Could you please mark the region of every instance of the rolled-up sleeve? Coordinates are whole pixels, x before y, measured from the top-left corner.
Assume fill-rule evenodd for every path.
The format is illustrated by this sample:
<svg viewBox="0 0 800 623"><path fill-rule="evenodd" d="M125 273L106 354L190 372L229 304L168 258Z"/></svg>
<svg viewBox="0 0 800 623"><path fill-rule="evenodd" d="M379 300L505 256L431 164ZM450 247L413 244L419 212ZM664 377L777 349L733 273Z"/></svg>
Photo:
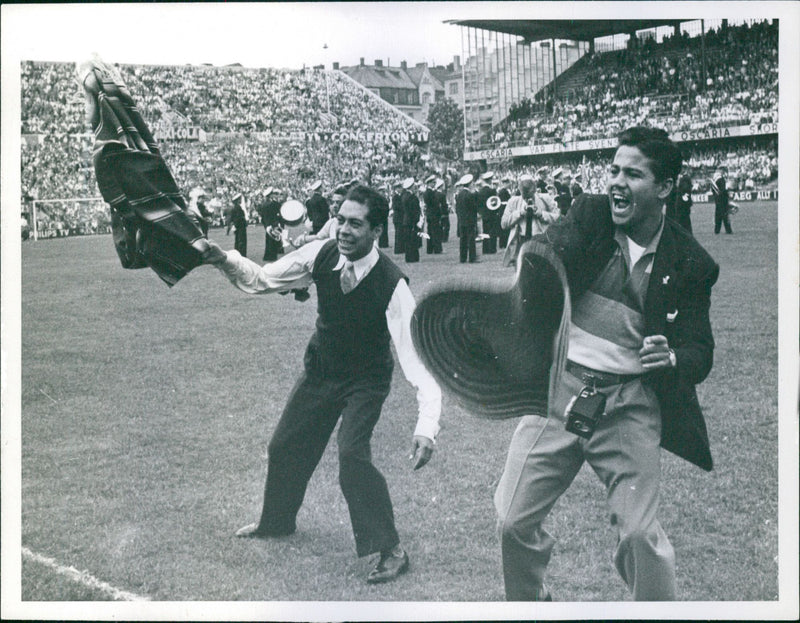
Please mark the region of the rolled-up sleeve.
<svg viewBox="0 0 800 623"><path fill-rule="evenodd" d="M416 304L412 294L405 280L400 279L386 310L387 325L395 347L401 368L406 379L417 390L418 418L414 434L434 440L440 429L439 421L441 413L442 397L441 390L438 384L419 358L414 348L411 333L411 320Z"/></svg>
<svg viewBox="0 0 800 623"><path fill-rule="evenodd" d="M227 259L218 265L219 270L239 289L249 294L264 294L274 292L280 292L309 286L313 282L312 273L314 262L321 248L328 241L314 241L293 252L285 255L278 260L261 266L245 257L241 256L239 252L234 250L226 251Z"/></svg>

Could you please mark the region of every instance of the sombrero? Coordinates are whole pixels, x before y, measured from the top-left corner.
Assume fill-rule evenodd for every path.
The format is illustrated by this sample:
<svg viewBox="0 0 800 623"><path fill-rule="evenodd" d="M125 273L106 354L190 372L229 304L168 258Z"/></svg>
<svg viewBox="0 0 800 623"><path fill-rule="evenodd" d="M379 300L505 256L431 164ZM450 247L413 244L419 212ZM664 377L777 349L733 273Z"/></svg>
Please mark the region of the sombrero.
<svg viewBox="0 0 800 623"><path fill-rule="evenodd" d="M486 419L502 419L527 415L547 415L548 394L558 381L566 363L570 310L569 292L563 264L548 245L535 240L526 242L520 250L515 276L478 281L472 276L453 277L436 285L421 297L412 319L411 328L414 345L422 360L444 389L470 413Z"/></svg>
<svg viewBox="0 0 800 623"><path fill-rule="evenodd" d="M303 203L297 200L288 200L281 205L279 212L281 219L286 226L295 226L304 222L306 218L306 209Z"/></svg>

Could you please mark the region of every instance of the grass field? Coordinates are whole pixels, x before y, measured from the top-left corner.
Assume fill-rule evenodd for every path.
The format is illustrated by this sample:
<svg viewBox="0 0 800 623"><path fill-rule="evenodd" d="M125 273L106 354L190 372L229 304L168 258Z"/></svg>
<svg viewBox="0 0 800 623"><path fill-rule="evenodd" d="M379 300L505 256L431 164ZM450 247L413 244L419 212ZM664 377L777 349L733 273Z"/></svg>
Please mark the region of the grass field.
<svg viewBox="0 0 800 623"><path fill-rule="evenodd" d="M109 235L24 243L22 251L22 545L65 566L73 566L113 586L158 601L394 601L471 602L504 600L492 498L516 421L490 422L474 418L447 399L436 453L427 468L413 473L407 460L416 414L414 394L397 367L393 387L374 435L373 456L388 480L401 538L411 557L411 572L391 584L375 587L362 582L372 560L356 558L346 507L337 482L335 440L331 443L309 486L295 536L263 543L234 539L235 529L258 518L264 478L266 444L302 362L302 353L313 326L316 298L300 304L290 296L250 297L232 288L216 269L201 266L170 290L150 270L126 271L120 267ZM767 601L778 600L777 207L774 203L744 204L734 219L734 236L713 236L711 206L694 207L695 235L722 266L713 294L711 317L717 345L714 369L698 390L709 427L715 470L710 474L664 453L661 520L676 550L679 598L691 601ZM629 596L611 561L616 535L608 524L602 485L586 466L548 519L558 540L547 581L558 601L621 601ZM55 574L51 568L26 557L22 567L22 600L110 600L107 594ZM405 266L415 295L444 274L507 274L497 254L473 266L458 264L457 239L451 238L442 256L423 256L419 264ZM264 230L250 226L250 258L261 258ZM234 239L212 229L211 237L230 249Z"/></svg>

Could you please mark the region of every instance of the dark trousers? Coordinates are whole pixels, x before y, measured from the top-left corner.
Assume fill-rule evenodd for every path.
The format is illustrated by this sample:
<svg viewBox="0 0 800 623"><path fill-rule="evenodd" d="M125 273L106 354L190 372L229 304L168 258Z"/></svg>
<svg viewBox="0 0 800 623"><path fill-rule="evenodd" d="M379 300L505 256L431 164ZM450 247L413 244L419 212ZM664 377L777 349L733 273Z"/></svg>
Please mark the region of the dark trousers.
<svg viewBox="0 0 800 623"><path fill-rule="evenodd" d="M399 224L395 224L394 229L395 239L394 248L394 254L401 254L405 252L405 247L404 230L403 226Z"/></svg>
<svg viewBox="0 0 800 623"><path fill-rule="evenodd" d="M510 229L500 229L499 238L498 237L499 243L499 249L505 249L508 243L510 233Z"/></svg>
<svg viewBox="0 0 800 623"><path fill-rule="evenodd" d="M385 248L389 247L388 222L386 220L383 224L383 229L379 237L378 244L379 248Z"/></svg>
<svg viewBox="0 0 800 623"><path fill-rule="evenodd" d="M408 263L418 262L420 258L419 251L420 243L420 239L417 235L417 228L414 226L404 228L404 238L405 260Z"/></svg>
<svg viewBox="0 0 800 623"><path fill-rule="evenodd" d="M727 234L731 234L732 230L727 209L716 207L715 209L714 224L714 233L718 235L723 224Z"/></svg>
<svg viewBox="0 0 800 623"><path fill-rule="evenodd" d="M282 250L282 243L276 240L266 232L265 234L265 246L264 250L263 261L268 262L276 261Z"/></svg>
<svg viewBox="0 0 800 623"><path fill-rule="evenodd" d="M450 220L449 214L442 217L441 221L442 233L442 241L446 243L449 239L450 229Z"/></svg>
<svg viewBox="0 0 800 623"><path fill-rule="evenodd" d="M235 230L234 247L242 256L242 257L246 257L247 253L247 235L246 228L238 228Z"/></svg>
<svg viewBox="0 0 800 623"><path fill-rule="evenodd" d="M459 259L462 264L467 261L472 262L476 261L477 252L475 239L476 235L476 227L466 228L460 232L459 243Z"/></svg>
<svg viewBox="0 0 800 623"><path fill-rule="evenodd" d="M442 235L441 220L438 219L433 221L427 221L429 238L427 239L426 246L426 254L438 254L442 253Z"/></svg>
<svg viewBox="0 0 800 623"><path fill-rule="evenodd" d="M391 376L365 376L347 379L331 379L305 372L295 385L268 447L268 471L259 530L266 533L287 534L294 532L296 516L302 503L309 480L321 458L337 422L342 417L338 433L339 482L348 506L358 557L393 548L400 541L394 523L393 509L385 479L371 461L370 439L390 389Z"/></svg>

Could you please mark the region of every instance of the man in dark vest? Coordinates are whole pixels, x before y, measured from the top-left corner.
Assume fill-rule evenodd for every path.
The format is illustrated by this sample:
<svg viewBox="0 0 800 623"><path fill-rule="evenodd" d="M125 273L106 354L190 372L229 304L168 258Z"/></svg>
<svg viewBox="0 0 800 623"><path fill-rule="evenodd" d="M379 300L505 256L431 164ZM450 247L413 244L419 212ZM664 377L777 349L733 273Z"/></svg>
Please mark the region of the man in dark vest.
<svg viewBox="0 0 800 623"><path fill-rule="evenodd" d="M423 200L425 208L425 217L428 236L426 247L426 254L442 254L442 224L440 211L441 205L434 187L436 181L436 177L432 175L426 179L426 188L423 194Z"/></svg>
<svg viewBox="0 0 800 623"><path fill-rule="evenodd" d="M707 377L713 362L714 341L709 318L711 292L720 268L690 234L662 214L681 168L681 153L664 130L637 126L620 133L619 145L608 173L607 196L583 193L564 217L532 240L547 244L563 262L572 302L565 370L554 379L548 400L547 417L533 415L522 418L510 443L506 465L495 495L501 541L506 598L513 601L550 600L543 578L556 540L542 527L545 518L577 474L584 462L588 462L605 486L611 521L617 533L615 566L636 600L663 601L676 599L675 552L658 519L661 446L706 470L713 468L708 437L695 386Z"/></svg>
<svg viewBox="0 0 800 623"><path fill-rule="evenodd" d="M456 193L455 206L457 218L457 234L459 238L459 259L460 263L468 262L473 263L477 262L476 244L478 207L475 193L470 190L473 180L473 174L465 174L455 185L461 188Z"/></svg>
<svg viewBox="0 0 800 623"><path fill-rule="evenodd" d="M306 203L306 208L308 217L312 224L312 234L317 234L327 221L329 217L329 206L327 201L320 192L322 182L318 180L311 185L310 190L312 193Z"/></svg>
<svg viewBox="0 0 800 623"><path fill-rule="evenodd" d="M403 212L403 242L405 253L405 259L406 263L411 263L418 262L420 258L419 251L421 244L420 230L418 224L421 218L421 209L419 200L416 193L414 178L409 177L403 181L401 197L401 201Z"/></svg>
<svg viewBox="0 0 800 623"><path fill-rule="evenodd" d="M339 224L336 240L315 240L263 267L211 243L203 262L215 265L238 288L247 293L281 292L316 284L318 296L317 327L306 349L303 373L292 391L268 447L268 468L261 520L238 530L237 537L268 539L295 533L296 517L310 479L339 420L338 434L339 480L349 510L358 556L381 553L366 581L374 583L389 581L408 570L408 556L400 544L386 481L371 460L370 439L389 391L394 363L389 342L393 342L403 371L409 382L416 387L419 410L412 443L413 469L423 467L432 455L441 409L440 387L420 361L411 341L410 324L415 304L404 273L376 247L388 205L384 197L366 186L352 187L337 216Z"/></svg>

